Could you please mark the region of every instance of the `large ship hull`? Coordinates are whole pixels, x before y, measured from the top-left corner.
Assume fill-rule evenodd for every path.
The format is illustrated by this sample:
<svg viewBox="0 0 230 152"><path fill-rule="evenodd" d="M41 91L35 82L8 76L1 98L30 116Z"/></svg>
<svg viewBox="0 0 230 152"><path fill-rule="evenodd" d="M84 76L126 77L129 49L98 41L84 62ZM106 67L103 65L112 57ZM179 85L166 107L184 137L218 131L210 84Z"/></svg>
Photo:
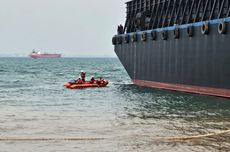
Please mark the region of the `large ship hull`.
<svg viewBox="0 0 230 152"><path fill-rule="evenodd" d="M224 34L219 34L218 29L218 25L222 20L213 20L209 21L209 34L202 34L201 29L203 22L195 23L187 25L181 25L177 27L180 31L179 38L175 39L173 34L175 27L171 27L156 29L156 40L151 40L151 31L147 31L147 37L146 41L141 41L141 32L138 32L137 41L133 43L130 39L129 43L125 43L125 35L121 35L122 39L121 44L115 45L115 51L120 60L134 83L138 85L164 89L211 95L230 98L230 22L230 18L224 18L225 22L227 22L227 32ZM167 40L161 40L161 34L163 30L168 30L168 36ZM187 31L187 27L193 25L193 36L189 38ZM128 33L131 38L132 33Z"/></svg>
<svg viewBox="0 0 230 152"><path fill-rule="evenodd" d="M30 57L33 58L61 58L61 54L31 54Z"/></svg>

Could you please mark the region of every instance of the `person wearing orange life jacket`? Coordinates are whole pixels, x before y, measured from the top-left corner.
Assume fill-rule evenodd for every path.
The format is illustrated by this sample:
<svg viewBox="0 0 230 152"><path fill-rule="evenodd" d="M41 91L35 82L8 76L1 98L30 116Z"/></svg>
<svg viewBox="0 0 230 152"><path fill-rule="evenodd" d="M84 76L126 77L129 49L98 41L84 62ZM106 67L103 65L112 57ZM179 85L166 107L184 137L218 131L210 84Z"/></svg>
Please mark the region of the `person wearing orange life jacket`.
<svg viewBox="0 0 230 152"><path fill-rule="evenodd" d="M75 82L78 84L82 84L83 82L80 76L79 76L77 80Z"/></svg>
<svg viewBox="0 0 230 152"><path fill-rule="evenodd" d="M90 84L91 82L91 84L95 82L95 80L94 76L91 76Z"/></svg>
<svg viewBox="0 0 230 152"><path fill-rule="evenodd" d="M85 82L86 72L85 73L82 69L81 71L81 75L80 73L82 81Z"/></svg>
<svg viewBox="0 0 230 152"><path fill-rule="evenodd" d="M100 78L101 84L105 84L105 80L102 78Z"/></svg>
<svg viewBox="0 0 230 152"><path fill-rule="evenodd" d="M102 77L100 77L99 80L96 81L97 84L100 85L104 83L104 79L103 81Z"/></svg>

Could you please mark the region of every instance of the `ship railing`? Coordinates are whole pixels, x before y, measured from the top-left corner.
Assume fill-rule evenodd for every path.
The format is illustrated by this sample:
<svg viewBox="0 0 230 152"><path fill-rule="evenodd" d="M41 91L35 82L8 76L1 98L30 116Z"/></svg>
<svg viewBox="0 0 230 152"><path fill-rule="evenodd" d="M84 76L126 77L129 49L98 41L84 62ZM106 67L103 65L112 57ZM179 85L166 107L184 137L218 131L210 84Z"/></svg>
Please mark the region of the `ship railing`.
<svg viewBox="0 0 230 152"><path fill-rule="evenodd" d="M172 26L175 24L179 25L193 23L197 22L223 18L229 17L230 13L230 0L135 0L127 2L126 21L124 26L126 33L132 32L136 31L138 26L141 27L141 30L146 30L167 27ZM139 18L143 24L146 20L150 22L141 25L137 25L137 13L143 13L143 17ZM149 15L144 15L148 10L151 14Z"/></svg>

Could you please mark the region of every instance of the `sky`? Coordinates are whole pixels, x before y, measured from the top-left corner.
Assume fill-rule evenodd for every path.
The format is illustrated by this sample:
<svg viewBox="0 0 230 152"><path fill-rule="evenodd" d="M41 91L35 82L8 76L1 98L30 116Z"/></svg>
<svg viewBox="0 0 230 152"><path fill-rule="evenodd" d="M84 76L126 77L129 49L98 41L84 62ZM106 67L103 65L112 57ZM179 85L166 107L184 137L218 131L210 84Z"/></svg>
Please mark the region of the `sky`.
<svg viewBox="0 0 230 152"><path fill-rule="evenodd" d="M67 57L91 57L95 56L100 57L116 57L111 40L117 29L117 24L125 24L126 8L125 2L129 0L0 0L0 56L26 56L34 49L40 50L44 52L53 53L61 53Z"/></svg>

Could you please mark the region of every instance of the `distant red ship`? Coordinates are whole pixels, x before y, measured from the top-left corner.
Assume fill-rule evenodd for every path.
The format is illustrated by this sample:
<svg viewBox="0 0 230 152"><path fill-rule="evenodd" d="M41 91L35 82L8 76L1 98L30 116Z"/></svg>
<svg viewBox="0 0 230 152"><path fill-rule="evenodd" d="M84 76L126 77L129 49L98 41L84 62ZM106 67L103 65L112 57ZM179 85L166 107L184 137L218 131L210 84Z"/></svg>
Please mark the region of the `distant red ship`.
<svg viewBox="0 0 230 152"><path fill-rule="evenodd" d="M54 54L42 53L39 51L37 51L33 50L31 54L29 56L32 58L61 58L61 54Z"/></svg>

